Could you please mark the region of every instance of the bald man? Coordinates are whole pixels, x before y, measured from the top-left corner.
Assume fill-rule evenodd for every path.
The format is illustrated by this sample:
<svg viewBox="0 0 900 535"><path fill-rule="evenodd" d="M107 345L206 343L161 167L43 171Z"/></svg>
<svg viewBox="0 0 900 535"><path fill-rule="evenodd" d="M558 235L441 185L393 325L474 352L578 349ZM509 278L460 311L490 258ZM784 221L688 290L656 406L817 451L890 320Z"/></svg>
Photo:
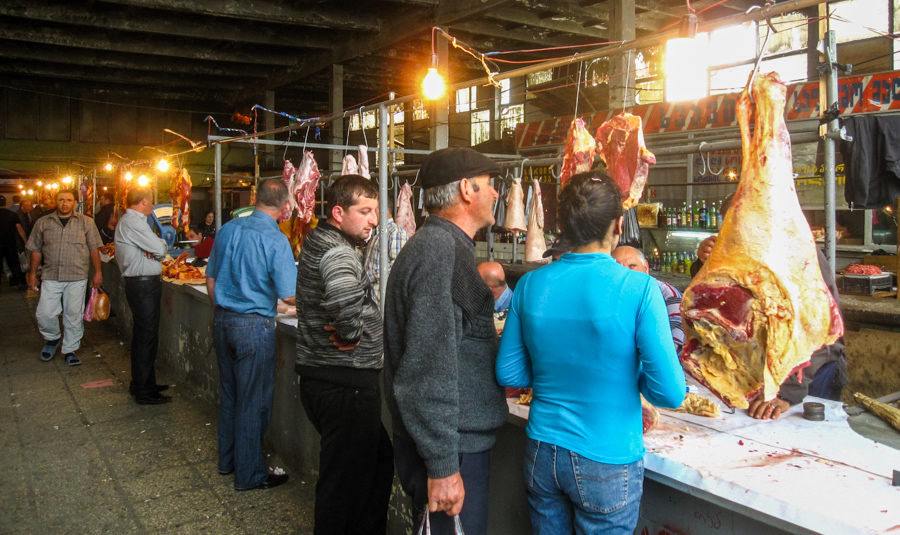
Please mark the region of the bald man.
<svg viewBox="0 0 900 535"><path fill-rule="evenodd" d="M506 282L505 273L502 265L496 262L485 262L476 266L481 277L490 289L494 297L494 313L505 312L509 307L513 293Z"/></svg>
<svg viewBox="0 0 900 535"><path fill-rule="evenodd" d="M680 291L665 282L655 279L663 295L666 304L669 321L676 350L680 354L685 339L680 312L680 306L682 295ZM649 264L643 252L638 249L628 246L619 246L610 253L619 264L633 271L638 271L649 275Z"/></svg>

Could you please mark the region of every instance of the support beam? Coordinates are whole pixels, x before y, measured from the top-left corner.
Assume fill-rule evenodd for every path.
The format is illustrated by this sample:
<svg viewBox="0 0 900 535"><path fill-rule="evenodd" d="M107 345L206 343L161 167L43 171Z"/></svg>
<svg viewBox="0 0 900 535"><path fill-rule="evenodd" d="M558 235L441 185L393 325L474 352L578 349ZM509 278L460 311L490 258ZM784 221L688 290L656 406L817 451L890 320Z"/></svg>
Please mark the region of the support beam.
<svg viewBox="0 0 900 535"><path fill-rule="evenodd" d="M621 54L610 56L609 61L610 80L609 85L609 109L623 109L634 106L635 84L635 73L632 67L634 51L628 50ZM629 41L635 39L635 0L610 0L610 34L612 39L616 41Z"/></svg>
<svg viewBox="0 0 900 535"><path fill-rule="evenodd" d="M556 32L565 32L573 35L577 35L598 40L606 38L608 32L592 27L584 27L575 17L567 17L566 20L544 19L538 16L535 12L516 8L511 8L493 12L487 15L490 19L519 24Z"/></svg>
<svg viewBox="0 0 900 535"><path fill-rule="evenodd" d="M347 30L366 32L378 32L380 28L377 13L358 10L348 10L341 7L331 7L326 3L289 2L284 0L272 0L265 2L248 2L244 0L108 0L104 2L143 8L162 10L178 14L189 13L212 17L218 17L271 23L324 28L334 31Z"/></svg>
<svg viewBox="0 0 900 535"><path fill-rule="evenodd" d="M559 35L557 31L533 26L524 26L518 29L505 29L494 23L483 20L472 20L461 23L451 24L450 34L457 30L508 40L513 40L528 44L532 48L539 48L551 46L566 46L586 44L591 42L591 38L565 35Z"/></svg>
<svg viewBox="0 0 900 535"><path fill-rule="evenodd" d="M0 19L0 36L8 40L96 50L106 50L127 53L192 59L196 60L247 63L291 67L296 65L295 55L272 49L250 49L244 46L238 50L228 50L219 45L180 39L156 41L150 46L145 38L135 35L120 35L113 38L88 29L74 28L62 28L55 26L37 24L26 27L7 19Z"/></svg>
<svg viewBox="0 0 900 535"><path fill-rule="evenodd" d="M344 109L344 79L344 69L343 65L332 65L329 82L329 100L331 113L337 113ZM337 145L343 144L344 126L344 122L343 117L334 119L331 123L331 128L332 136L331 143ZM340 169L342 166L342 151L338 150L331 150L330 155L331 169Z"/></svg>
<svg viewBox="0 0 900 535"><path fill-rule="evenodd" d="M246 79L187 75L171 76L153 72L135 71L125 72L102 68L89 68L73 65L26 61L0 58L0 73L10 76L30 76L115 84L121 83L161 87L239 90L246 85Z"/></svg>
<svg viewBox="0 0 900 535"><path fill-rule="evenodd" d="M77 81L60 79L52 77L42 77L19 75L4 80L3 85L27 91L36 91L65 97L78 95L80 97L106 101L113 93L117 99L136 99L140 101L154 100L176 102L191 106L201 102L207 110L211 106L219 107L222 102L231 102L236 100L238 92L218 89L201 89L193 87L175 88L160 87L156 85L137 85L129 83L116 84L91 81Z"/></svg>
<svg viewBox="0 0 900 535"><path fill-rule="evenodd" d="M59 1L30 2L23 0L4 0L0 5L0 17L13 17L21 19L52 23L64 22L68 24L103 30L110 30L215 41L219 44L224 38L230 41L268 46L320 49L331 49L333 45L333 31L309 28L299 32L288 26L270 24L254 24L241 20L191 16L174 16L170 13L150 10L139 10L114 6L104 6L103 10L73 9L71 2Z"/></svg>

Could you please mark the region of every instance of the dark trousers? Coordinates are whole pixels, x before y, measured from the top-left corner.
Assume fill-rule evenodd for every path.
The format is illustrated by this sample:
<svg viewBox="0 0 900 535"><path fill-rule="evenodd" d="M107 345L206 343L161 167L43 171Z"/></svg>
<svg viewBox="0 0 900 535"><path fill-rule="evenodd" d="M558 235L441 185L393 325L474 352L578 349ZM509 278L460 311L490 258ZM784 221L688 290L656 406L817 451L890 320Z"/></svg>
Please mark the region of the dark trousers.
<svg viewBox="0 0 900 535"><path fill-rule="evenodd" d="M219 366L220 396L218 423L218 446L219 452L218 471L225 473L235 470L234 486L238 489L248 489L265 480L269 475L262 449L262 444L270 423L274 401L276 342L276 323L274 319L256 314L244 314L229 311L217 306L214 312L213 340Z"/></svg>
<svg viewBox="0 0 900 535"><path fill-rule="evenodd" d="M162 286L161 278L141 279L129 278L125 277L125 295L133 316L133 329L131 347L131 368L132 380L129 390L137 398L145 397L156 390L155 362L158 350L158 337L160 318L160 306Z"/></svg>
<svg viewBox="0 0 900 535"><path fill-rule="evenodd" d="M489 487L490 450L484 452L459 454L460 474L463 481L465 496L460 518L465 535L487 535ZM393 444L398 477L405 493L412 498L415 529L419 527L428 502L427 471L424 461L419 455L414 442L401 436L395 434ZM432 535L454 535L454 520L442 512L429 514Z"/></svg>
<svg viewBox="0 0 900 535"><path fill-rule="evenodd" d="M379 387L347 387L308 378L300 378L301 402L310 420L321 436L319 479L316 485L315 522L314 535L340 535L385 534L389 501L393 477L393 452L390 439L381 420L381 400Z"/></svg>
<svg viewBox="0 0 900 535"><path fill-rule="evenodd" d="M25 277L21 270L18 254L17 247L14 241L5 244L0 244L0 265L4 260L9 267L11 274L9 282L11 286L26 285Z"/></svg>

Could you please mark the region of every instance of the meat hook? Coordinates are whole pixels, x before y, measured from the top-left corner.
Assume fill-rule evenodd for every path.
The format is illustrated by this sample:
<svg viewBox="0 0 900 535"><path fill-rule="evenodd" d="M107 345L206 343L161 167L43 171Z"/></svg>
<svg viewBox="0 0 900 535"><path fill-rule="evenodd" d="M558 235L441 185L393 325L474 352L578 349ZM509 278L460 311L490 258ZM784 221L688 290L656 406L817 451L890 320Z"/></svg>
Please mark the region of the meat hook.
<svg viewBox="0 0 900 535"><path fill-rule="evenodd" d="M363 117L363 106L360 106L359 111L360 121L360 125L363 135L364 139L364 143L368 148L368 144L366 135L364 122ZM348 138L348 143L349 141L349 136Z"/></svg>
<svg viewBox="0 0 900 535"><path fill-rule="evenodd" d="M519 178L524 178L524 169L525 165L528 160L527 158L523 158L520 169Z"/></svg>
<svg viewBox="0 0 900 535"><path fill-rule="evenodd" d="M557 175L553 170L555 166L551 166L550 165L549 170L551 177L558 181L561 179L562 171L560 165L560 171Z"/></svg>
<svg viewBox="0 0 900 535"><path fill-rule="evenodd" d="M421 168L417 169L417 170L415 178L413 182L408 184L411 186L411 187L417 183L419 176L419 175Z"/></svg>
<svg viewBox="0 0 900 535"><path fill-rule="evenodd" d="M721 175L724 169L724 163L720 168L720 172L713 172L711 166L711 151L708 151L705 162L703 164L704 166L701 175L705 175L707 172L712 175L717 176ZM701 161L703 162L703 149L704 145L709 145L705 142L700 142L699 149L701 157Z"/></svg>

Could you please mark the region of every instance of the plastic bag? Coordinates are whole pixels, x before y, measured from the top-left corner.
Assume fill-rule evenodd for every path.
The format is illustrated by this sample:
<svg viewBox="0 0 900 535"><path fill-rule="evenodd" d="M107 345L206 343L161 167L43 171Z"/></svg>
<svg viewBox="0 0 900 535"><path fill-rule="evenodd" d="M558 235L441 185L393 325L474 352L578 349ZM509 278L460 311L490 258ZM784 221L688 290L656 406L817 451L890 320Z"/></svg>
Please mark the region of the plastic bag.
<svg viewBox="0 0 900 535"><path fill-rule="evenodd" d="M85 322L89 322L93 321L94 315L94 310L95 302L98 292L97 288L91 288L90 297L86 305L84 313L83 318Z"/></svg>
<svg viewBox="0 0 900 535"><path fill-rule="evenodd" d="M420 526L416 533L418 535L431 535L429 511L426 504L425 511ZM454 535L465 535L459 516L455 514L454 518Z"/></svg>
<svg viewBox="0 0 900 535"><path fill-rule="evenodd" d="M630 246L639 249L643 249L641 231L638 222L637 213L637 207L633 207L624 213L623 231L618 244L620 246Z"/></svg>

